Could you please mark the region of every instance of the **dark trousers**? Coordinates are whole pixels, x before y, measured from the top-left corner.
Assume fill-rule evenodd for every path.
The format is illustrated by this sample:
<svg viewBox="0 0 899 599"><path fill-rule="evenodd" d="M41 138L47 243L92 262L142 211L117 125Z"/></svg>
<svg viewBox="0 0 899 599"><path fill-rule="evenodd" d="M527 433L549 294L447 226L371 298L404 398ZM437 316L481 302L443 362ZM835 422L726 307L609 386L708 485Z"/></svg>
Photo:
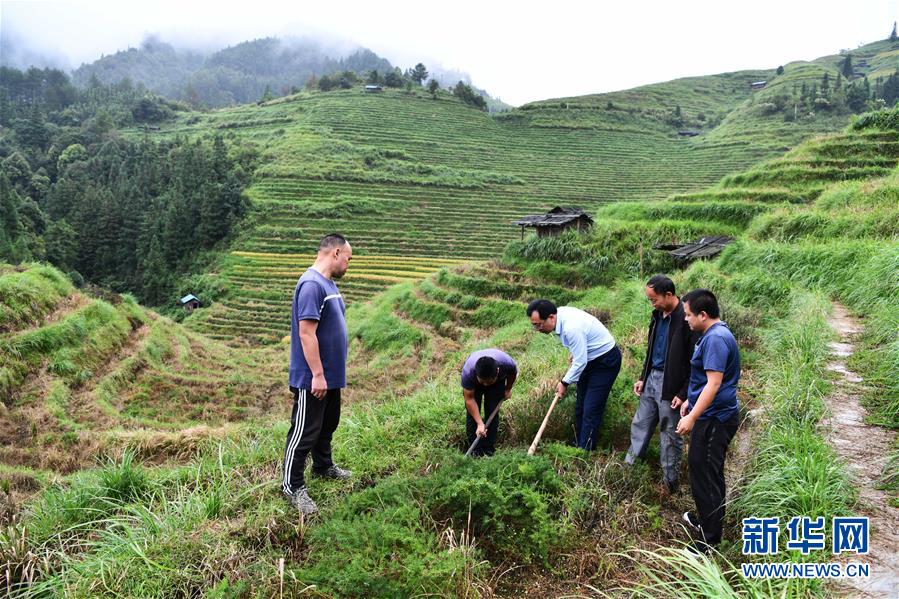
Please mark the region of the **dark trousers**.
<svg viewBox="0 0 899 599"><path fill-rule="evenodd" d="M607 400L613 384L621 368L622 355L617 346L604 354L588 362L577 383L577 398L575 412L576 443L578 447L587 450L595 449L599 431L602 425Z"/></svg>
<svg viewBox="0 0 899 599"><path fill-rule="evenodd" d="M484 407L482 414L482 418L485 423L489 416L504 398L506 379L500 379L493 386L487 387L476 385L474 391L475 401L480 412L483 401ZM471 456L490 456L494 454L499 422L498 412L497 415L487 428L487 436L481 440L472 452ZM469 446L473 443L476 437L477 426L473 417L466 410L466 429Z"/></svg>
<svg viewBox="0 0 899 599"><path fill-rule="evenodd" d="M309 389L301 389L291 388L294 399L290 428L288 432L284 459L282 489L287 493L294 493L305 486L304 472L307 455L311 450L314 473L324 473L333 465L331 447L332 436L339 423L341 393L341 389L329 389L322 400L315 397Z"/></svg>
<svg viewBox="0 0 899 599"><path fill-rule="evenodd" d="M715 417L697 421L694 425L691 433L688 457L690 486L696 506L705 544L716 545L721 541L725 511L725 482L724 465L727 449L739 426L739 414L736 414L727 421L722 423Z"/></svg>

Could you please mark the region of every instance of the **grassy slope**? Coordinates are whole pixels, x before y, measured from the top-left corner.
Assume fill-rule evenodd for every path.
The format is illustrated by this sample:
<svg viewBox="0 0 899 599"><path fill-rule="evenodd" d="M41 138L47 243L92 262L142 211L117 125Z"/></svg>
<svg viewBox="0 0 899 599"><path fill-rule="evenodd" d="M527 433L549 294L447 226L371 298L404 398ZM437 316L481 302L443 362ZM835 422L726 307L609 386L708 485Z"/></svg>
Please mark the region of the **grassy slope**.
<svg viewBox="0 0 899 599"><path fill-rule="evenodd" d="M130 297L75 289L65 277L51 267L34 265L21 267L0 266L0 399L0 433L3 439L0 464L13 483L9 491L34 489L35 481L52 478L54 472L69 472L90 465L99 454L128 445L148 459L163 459L170 453L189 453L191 444L222 433L233 422L250 420L269 413L279 403L270 392L281 385L282 362L273 363L271 350L246 355L187 331L183 327L140 307Z"/></svg>
<svg viewBox="0 0 899 599"><path fill-rule="evenodd" d="M256 144L264 157L250 192L256 210L244 233L219 268L231 295L191 320L189 327L229 342L274 343L287 334L285 312L290 290L319 236L337 230L349 235L358 255L366 255L343 284L349 300L362 300L396 282L418 279L444 265L441 259L486 259L519 234L509 221L559 204L577 205L593 210L613 201L650 200L703 189L725 175L778 155L812 134L842 129L847 118L823 115L786 124L781 115L766 117L755 108L769 96L808 77L820 77L834 62L823 59L817 63L791 63L782 77L764 69L682 79L619 92L539 102L493 117L469 108L445 93L435 100L423 92L387 91L369 95L355 89L292 96L268 103L185 116L156 135L227 133ZM667 121L676 106L680 106L688 127L704 131L698 138L681 138ZM871 68L883 69L899 58L890 54L873 60L883 43L871 45ZM770 79L767 89L751 91L750 81Z"/></svg>
<svg viewBox="0 0 899 599"><path fill-rule="evenodd" d="M358 473L350 489L317 482L314 493L325 513L308 523L291 518L273 483L286 426L238 429L199 449L187 465L145 469L127 459L77 476L43 494L26 517L28 553L14 551L21 529L10 529L1 545L22 573L36 567L43 581L34 590L76 595L155 596L204 592L213 596L269 596L283 587L292 595L313 584L320 593L359 596L434 593L444 596L574 592L642 583L648 595L682 596L715 587L717 595L769 596L783 590L722 576L714 564L674 569L678 555L659 563L657 554L621 555L621 551L679 537L665 522L690 505L686 495L661 506L653 495L654 465L625 473L620 464L634 401L628 389L642 355L646 308L640 292L644 276L659 268L671 268L663 254L646 251L644 260L632 259L641 243L696 234L695 221L723 227L741 238L717 262L698 264L676 278L681 286L711 285L723 299L726 318L740 338L748 371L743 396L769 408L754 442L761 448L740 487L739 515L835 514L851 510L851 495L827 448L814 433L826 384L823 375L827 294L868 315L866 375L895 368L897 321L890 303L896 292L897 220L860 228L835 241L829 232L846 220L896 209L896 169L858 180L856 162L842 170L856 180L835 182L815 170L815 159L883 160L884 139L895 132L860 131L812 141L732 188L727 181L700 197L610 206L601 211L608 223L588 238L585 251L606 255L611 286L574 290L527 277L540 261L522 260L519 267L490 263L442 271L420 283L402 285L351 311L353 346L360 372L396 373L427 356L415 388L348 407L335 445L337 458ZM522 301L541 294L599 312L625 350L624 372L614 388L601 444L620 451L586 457L554 441L568 439L573 409L570 398L560 405L539 458L527 459L521 451L538 425L556 372L564 368L566 354L551 339L531 333L521 310ZM488 344L503 347L520 359L522 378L514 401L503 411L503 458L466 462L452 450L463 445L456 370L468 351ZM874 412L888 417L899 403L894 380L870 376ZM819 584L788 582L790 597L823 593ZM803 156L803 178L779 165ZM738 560L739 546L725 546L725 554ZM276 569L280 558L287 559L283 580ZM501 574L511 565L521 566L514 576ZM786 200L770 189L793 190ZM374 382L389 386L393 375ZM524 248L511 246L510 259Z"/></svg>

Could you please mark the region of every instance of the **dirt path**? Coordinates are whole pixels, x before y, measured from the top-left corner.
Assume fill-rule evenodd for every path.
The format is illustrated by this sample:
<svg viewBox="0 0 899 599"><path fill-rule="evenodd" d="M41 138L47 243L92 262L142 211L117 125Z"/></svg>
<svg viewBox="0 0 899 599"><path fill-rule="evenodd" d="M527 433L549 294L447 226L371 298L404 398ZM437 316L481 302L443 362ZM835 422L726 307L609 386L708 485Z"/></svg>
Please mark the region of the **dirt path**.
<svg viewBox="0 0 899 599"><path fill-rule="evenodd" d="M836 375L835 387L826 400L831 415L822 421L822 430L830 443L847 466L847 470L859 492L858 513L870 517L870 554L866 556L852 556L850 561L871 563L871 577L866 579L848 579L836 589L852 597L899 597L899 510L889 505L889 494L876 488L895 434L887 429L864 423L865 411L861 404L863 378L848 369L846 360L854 351L853 339L863 329L858 321L849 315L843 306L835 304L829 323L839 334L839 341L830 343L832 359L827 368Z"/></svg>

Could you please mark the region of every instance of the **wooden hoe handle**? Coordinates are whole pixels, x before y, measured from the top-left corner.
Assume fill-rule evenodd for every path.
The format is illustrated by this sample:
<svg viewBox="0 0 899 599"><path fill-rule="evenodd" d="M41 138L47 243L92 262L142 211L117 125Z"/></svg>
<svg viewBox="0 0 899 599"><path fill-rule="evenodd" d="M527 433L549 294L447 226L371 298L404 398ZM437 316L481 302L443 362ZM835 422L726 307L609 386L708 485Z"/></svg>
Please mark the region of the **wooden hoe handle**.
<svg viewBox="0 0 899 599"><path fill-rule="evenodd" d="M554 398L538 431L528 451L528 456L533 456L535 452L543 433L548 423L551 414L561 396L557 393Z"/></svg>

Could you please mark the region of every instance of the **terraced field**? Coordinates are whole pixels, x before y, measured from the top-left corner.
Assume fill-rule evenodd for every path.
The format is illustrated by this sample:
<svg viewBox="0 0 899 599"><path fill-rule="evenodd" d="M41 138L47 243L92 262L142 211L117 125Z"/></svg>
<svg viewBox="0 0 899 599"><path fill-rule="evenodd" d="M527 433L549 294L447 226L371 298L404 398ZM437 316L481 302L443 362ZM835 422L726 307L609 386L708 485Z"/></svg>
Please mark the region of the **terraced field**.
<svg viewBox="0 0 899 599"><path fill-rule="evenodd" d="M718 146L697 147L696 143L651 129L642 132L551 129L509 119L499 121L442 96L439 100L396 93L373 96L350 91L323 95L302 95L271 105L214 112L200 122L173 129L170 133L206 132L220 128L265 143L264 162L249 193L256 207L255 227L237 241L222 270L233 291L227 300L188 322L192 328L229 341L272 342L286 335L290 292L316 240L335 230L349 237L359 258L342 285L349 299L363 299L397 281L419 278L450 260L485 259L498 256L505 244L520 234L509 222L523 215L542 211L556 204L583 206L590 209L614 200L661 199L673 193L700 188L763 157L747 147L727 152Z"/></svg>
<svg viewBox="0 0 899 599"><path fill-rule="evenodd" d="M272 390L281 387L286 363L271 350L260 349L249 355L184 330L181 326L140 307L129 296L75 289L65 276L49 266L0 267L0 467L25 488L49 472L66 472L89 465L96 456L113 447L129 446L150 458L165 458L168 446L183 452L226 429L230 422L242 421L270 413L281 400Z"/></svg>
<svg viewBox="0 0 899 599"><path fill-rule="evenodd" d="M349 299L365 299L391 283L422 277L443 264L438 260L494 259L520 232L510 221L560 205L575 205L594 211L611 202L660 200L706 189L727 176L779 155L810 135L842 129L848 117L825 115L793 123L760 114L756 106L778 92L836 69L837 58L829 57L813 63L789 63L784 74L776 77L771 69L689 78L612 93L531 103L515 111L495 116L476 111L442 91L435 99L421 91L366 94L358 89L298 94L262 104L185 115L164 127L156 136L224 134L258 152L260 159L249 194L255 207L251 225L232 247L234 251L220 268L233 293L223 302L187 321L192 328L232 342L272 342L285 335L287 307L293 285L320 236L337 231L348 236L360 260L341 286ZM862 50L878 73L896 61L883 41ZM688 123L702 132L698 137L682 138L667 119L677 105ZM760 79L771 80L768 88L754 92L748 83ZM823 178L830 168L845 166L818 162L814 167ZM887 166L883 161L855 174L870 175ZM724 183L724 188L742 188L745 178ZM785 174L799 164L778 166ZM405 257L432 259L425 263ZM842 171L834 176L856 176Z"/></svg>
<svg viewBox="0 0 899 599"><path fill-rule="evenodd" d="M290 333L289 309L293 290L298 278L314 260L315 255L234 251L228 256L225 276L231 289L228 297L188 321L191 328L202 331L209 337L234 343L248 342L264 344L277 342ZM445 266L457 264L460 260L431 258L410 258L380 255L362 255L353 258L350 269L339 283L348 306L366 299L392 285L417 280Z"/></svg>

